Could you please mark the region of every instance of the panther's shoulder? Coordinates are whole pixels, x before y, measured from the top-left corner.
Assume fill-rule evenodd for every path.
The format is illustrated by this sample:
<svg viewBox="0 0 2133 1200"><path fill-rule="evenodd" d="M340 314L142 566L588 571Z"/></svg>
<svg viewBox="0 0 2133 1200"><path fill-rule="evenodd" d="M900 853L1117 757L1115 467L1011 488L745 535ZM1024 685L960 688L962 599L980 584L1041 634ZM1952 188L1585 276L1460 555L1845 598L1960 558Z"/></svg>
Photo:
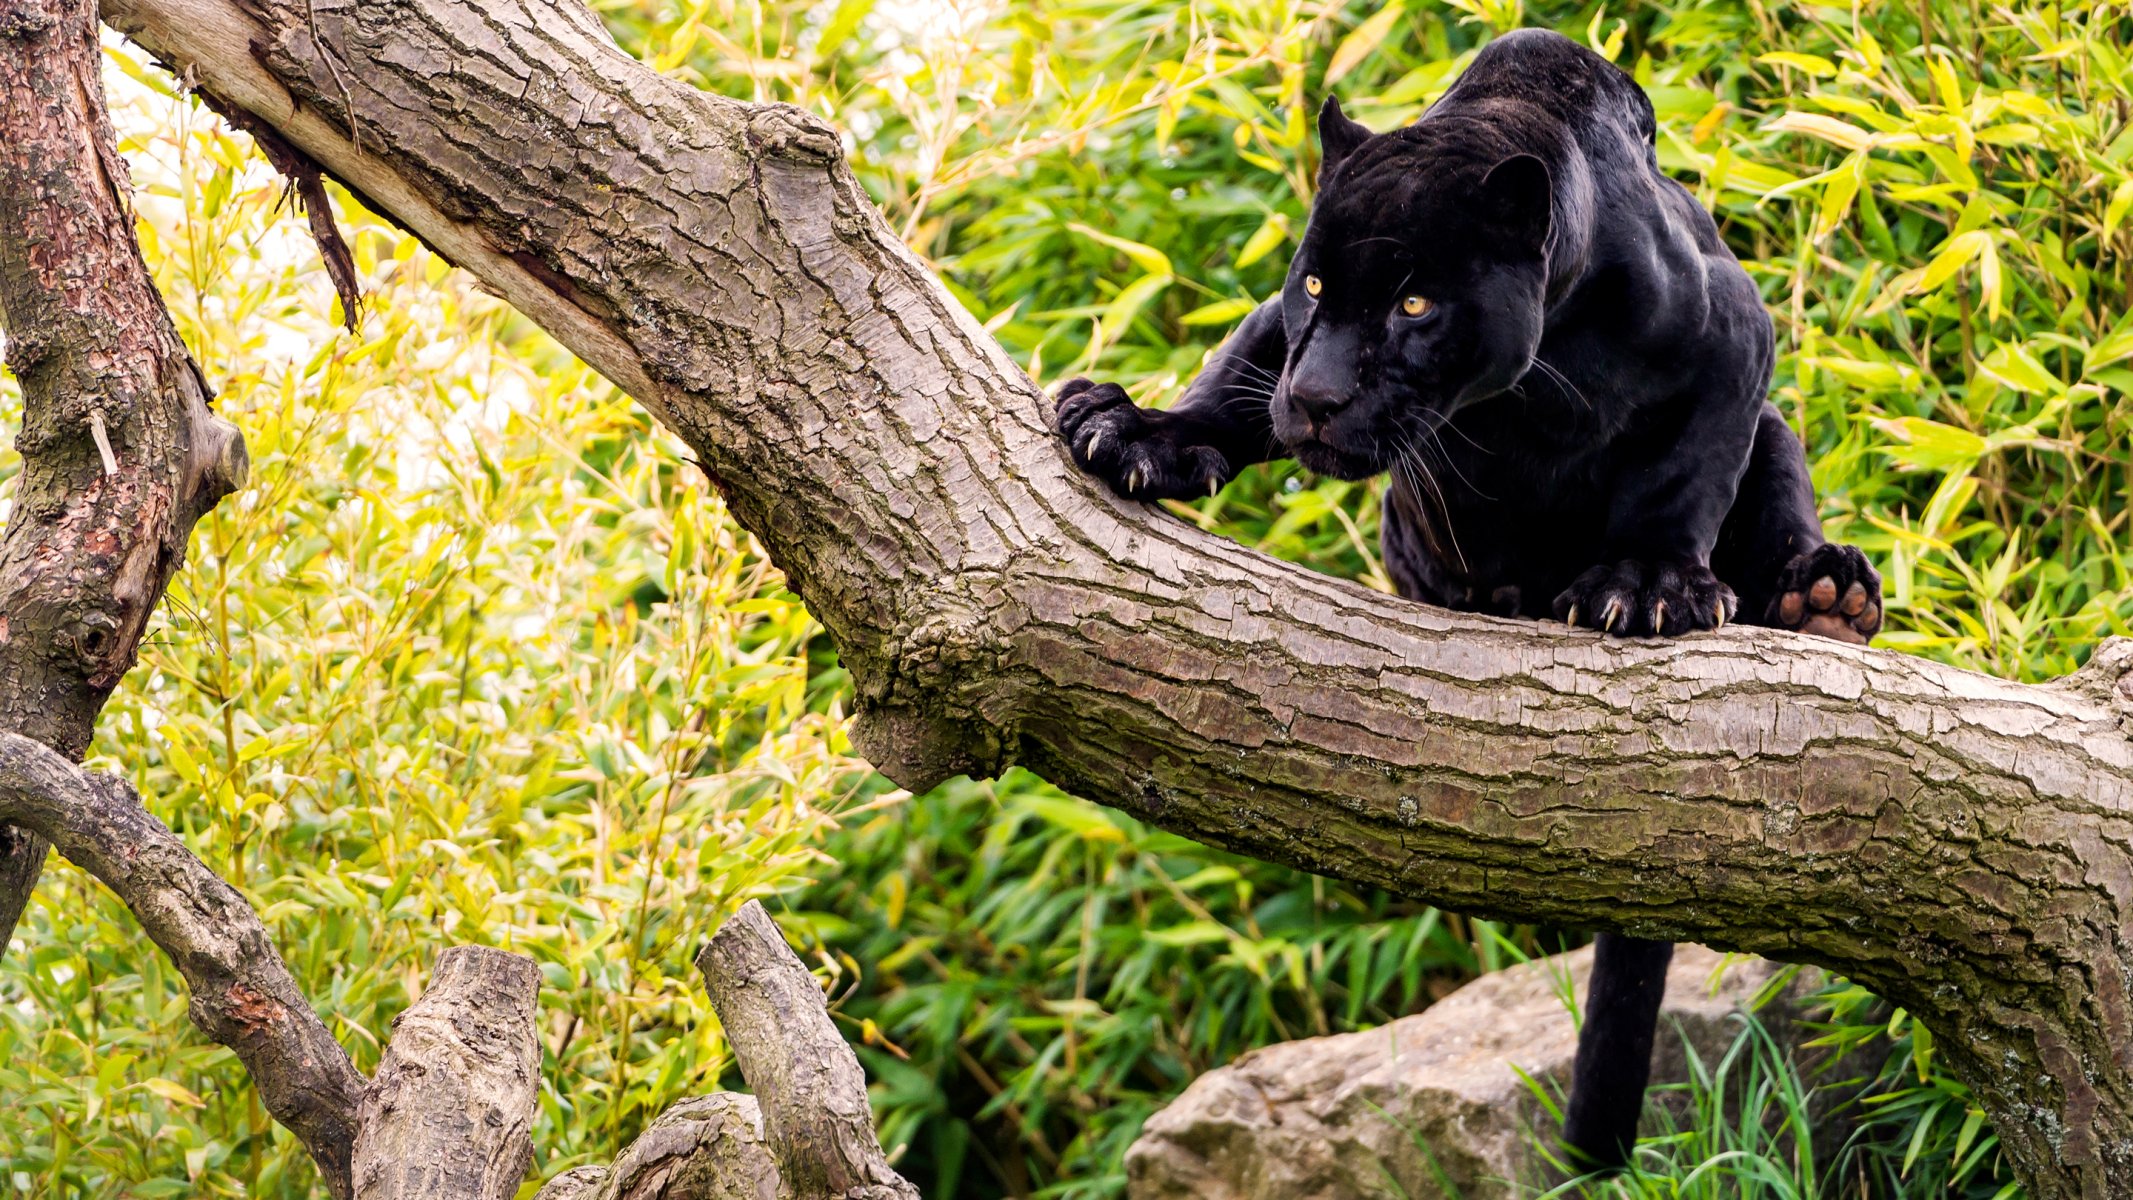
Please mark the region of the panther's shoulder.
<svg viewBox="0 0 2133 1200"><path fill-rule="evenodd" d="M1656 118L1648 97L1629 75L1597 53L1560 34L1545 29L1531 28L1510 31L1486 44L1439 106L1458 106L1508 100L1539 109L1581 132L1597 125L1615 128L1649 145L1656 141Z"/></svg>

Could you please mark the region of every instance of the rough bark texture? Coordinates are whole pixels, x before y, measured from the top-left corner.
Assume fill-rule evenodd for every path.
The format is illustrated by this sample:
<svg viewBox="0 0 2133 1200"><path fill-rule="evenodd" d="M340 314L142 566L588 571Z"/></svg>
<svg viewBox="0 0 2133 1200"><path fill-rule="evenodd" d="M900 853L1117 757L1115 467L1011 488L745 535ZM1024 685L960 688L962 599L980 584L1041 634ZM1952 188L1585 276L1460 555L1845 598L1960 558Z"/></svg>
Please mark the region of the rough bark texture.
<svg viewBox="0 0 2133 1200"><path fill-rule="evenodd" d="M1023 763L1072 790L1201 841L1470 912L1631 932L1820 963L1872 986L1922 1019L1983 1100L2037 1200L2133 1194L2133 708L2127 644L2109 645L2079 678L2039 688L1771 631L1738 630L1649 644L1429 610L1281 565L1108 494L1075 473L1055 443L1040 394L896 241L842 163L835 131L791 107L745 105L696 92L633 62L571 1L107 0L106 19L256 118L507 298L650 407L686 439L834 636L858 686L856 742L889 776L911 787Z"/></svg>
<svg viewBox="0 0 2133 1200"><path fill-rule="evenodd" d="M785 1200L919 1200L917 1191L889 1166L876 1138L863 1069L828 1014L822 991L761 905L751 900L730 918L696 959L730 1047L760 1106L764 1134L778 1167L778 1196Z"/></svg>
<svg viewBox="0 0 2133 1200"><path fill-rule="evenodd" d="M0 731L0 820L15 822L51 842L69 861L96 876L127 904L151 940L172 960L190 988L189 1014L204 1034L235 1052L253 1080L265 1108L303 1141L337 1200L349 1197L348 1171L363 1080L302 993L248 902L188 850L175 834L149 813L128 784L111 776L91 775L38 741Z"/></svg>
<svg viewBox="0 0 2133 1200"><path fill-rule="evenodd" d="M7 363L21 383L26 411L16 445L23 460L11 515L0 543L0 728L36 739L72 759L82 757L106 697L131 665L147 622L181 558L195 520L246 478L247 462L241 436L206 407L212 395L177 335L140 254L132 223L128 178L104 107L95 5L88 0L0 0L0 324L7 332ZM4 949L43 864L46 844L20 827L0 826L0 951Z"/></svg>
<svg viewBox="0 0 2133 1200"><path fill-rule="evenodd" d="M761 1115L754 1096L719 1093L678 1103L654 1121L610 1166L577 1168L556 1177L542 1188L535 1200L778 1200L778 1172L764 1138Z"/></svg>
<svg viewBox="0 0 2133 1200"><path fill-rule="evenodd" d="M352 1164L356 1200L503 1200L516 1194L533 1160L531 1130L540 1077L541 1051L536 1029L539 970L531 958L485 947L454 947L441 954L426 993L394 1020L392 1036L362 1102Z"/></svg>

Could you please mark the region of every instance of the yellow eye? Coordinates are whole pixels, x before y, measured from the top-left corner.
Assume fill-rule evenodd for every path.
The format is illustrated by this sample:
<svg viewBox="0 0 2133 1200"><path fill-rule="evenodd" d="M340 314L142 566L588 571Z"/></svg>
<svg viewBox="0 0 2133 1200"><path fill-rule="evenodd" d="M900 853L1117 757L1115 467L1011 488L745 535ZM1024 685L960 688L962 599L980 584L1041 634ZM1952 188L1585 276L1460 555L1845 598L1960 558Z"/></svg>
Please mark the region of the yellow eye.
<svg viewBox="0 0 2133 1200"><path fill-rule="evenodd" d="M1401 303L1401 311L1409 317L1419 317L1427 313L1432 307L1431 302L1419 295L1408 295Z"/></svg>
<svg viewBox="0 0 2133 1200"><path fill-rule="evenodd" d="M1304 289L1309 297L1319 297L1323 287L1321 279L1314 275L1306 275L1304 282Z"/></svg>

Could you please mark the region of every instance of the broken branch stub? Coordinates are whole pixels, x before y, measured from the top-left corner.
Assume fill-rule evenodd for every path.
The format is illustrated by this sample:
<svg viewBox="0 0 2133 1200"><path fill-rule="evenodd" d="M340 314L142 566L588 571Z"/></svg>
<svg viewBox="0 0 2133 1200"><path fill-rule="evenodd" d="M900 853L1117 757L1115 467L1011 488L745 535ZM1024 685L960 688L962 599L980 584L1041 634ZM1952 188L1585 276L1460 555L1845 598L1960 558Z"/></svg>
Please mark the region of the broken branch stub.
<svg viewBox="0 0 2133 1200"><path fill-rule="evenodd" d="M516 1193L533 1161L531 1130L538 1090L541 1049L535 1023L540 972L531 958L486 947L464 946L443 951L426 992L394 1021L392 1036L360 1107L353 1165L356 1200L505 1200Z"/></svg>
<svg viewBox="0 0 2133 1200"><path fill-rule="evenodd" d="M759 902L751 901L734 914L696 958L729 1043L760 1107L765 1137L777 1162L783 1200L917 1200L917 1190L890 1167L875 1134L863 1068L829 1016L821 989Z"/></svg>

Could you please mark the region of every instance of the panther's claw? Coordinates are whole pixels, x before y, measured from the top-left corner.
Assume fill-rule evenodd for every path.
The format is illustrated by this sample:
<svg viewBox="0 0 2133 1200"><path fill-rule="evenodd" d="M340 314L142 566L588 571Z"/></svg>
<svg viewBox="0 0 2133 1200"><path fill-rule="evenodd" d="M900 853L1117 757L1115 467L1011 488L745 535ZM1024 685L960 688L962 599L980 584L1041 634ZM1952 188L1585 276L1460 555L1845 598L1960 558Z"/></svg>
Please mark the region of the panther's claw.
<svg viewBox="0 0 2133 1200"><path fill-rule="evenodd" d="M1077 467L1103 480L1113 493L1136 500L1190 499L1217 493L1231 472L1231 465L1211 439L1218 431L1198 416L1137 407L1127 392L1116 384L1096 384L1084 378L1062 383L1055 393L1057 429Z"/></svg>
<svg viewBox="0 0 2133 1200"><path fill-rule="evenodd" d="M1691 560L1622 560L1599 563L1581 574L1555 598L1552 611L1572 625L1580 625L1624 637L1669 637L1723 624L1737 602L1731 590L1702 563Z"/></svg>

